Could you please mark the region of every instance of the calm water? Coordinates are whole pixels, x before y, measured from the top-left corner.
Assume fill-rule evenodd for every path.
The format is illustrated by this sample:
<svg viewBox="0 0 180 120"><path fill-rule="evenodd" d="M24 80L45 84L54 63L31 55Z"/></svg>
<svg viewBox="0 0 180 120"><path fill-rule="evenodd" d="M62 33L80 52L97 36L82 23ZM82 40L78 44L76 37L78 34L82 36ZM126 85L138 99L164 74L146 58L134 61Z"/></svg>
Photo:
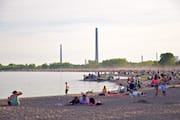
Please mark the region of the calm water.
<svg viewBox="0 0 180 120"><path fill-rule="evenodd" d="M0 72L0 99L2 99L6 98L10 95L13 90L19 90L23 92L22 98L23 97L27 97L44 96L63 95L64 95L65 87L65 82L67 81L70 87L69 94L85 92L88 91L93 90L93 92L100 92L105 84L109 90L113 90L117 89L118 86L116 84L109 82L90 82L80 81L83 79L83 75L89 73L73 72Z"/></svg>

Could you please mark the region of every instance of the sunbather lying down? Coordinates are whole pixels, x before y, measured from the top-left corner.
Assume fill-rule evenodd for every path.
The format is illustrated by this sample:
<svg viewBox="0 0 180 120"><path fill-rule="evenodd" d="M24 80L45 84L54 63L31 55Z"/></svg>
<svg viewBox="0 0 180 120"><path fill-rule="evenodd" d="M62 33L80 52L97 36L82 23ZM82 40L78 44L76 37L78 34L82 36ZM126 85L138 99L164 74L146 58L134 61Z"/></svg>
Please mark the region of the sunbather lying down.
<svg viewBox="0 0 180 120"><path fill-rule="evenodd" d="M76 95L73 100L69 102L71 105L79 104L86 105L102 105L101 101L97 101L92 97L90 98L85 95L87 94L83 94L79 99Z"/></svg>
<svg viewBox="0 0 180 120"><path fill-rule="evenodd" d="M130 96L135 97L141 96L145 96L145 93L141 91L132 91L134 92L130 93Z"/></svg>

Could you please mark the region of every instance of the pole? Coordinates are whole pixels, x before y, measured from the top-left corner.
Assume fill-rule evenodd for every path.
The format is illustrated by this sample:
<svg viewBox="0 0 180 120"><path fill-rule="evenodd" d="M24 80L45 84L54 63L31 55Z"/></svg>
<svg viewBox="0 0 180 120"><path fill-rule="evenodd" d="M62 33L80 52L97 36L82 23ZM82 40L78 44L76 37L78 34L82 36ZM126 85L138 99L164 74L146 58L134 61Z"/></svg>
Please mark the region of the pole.
<svg viewBox="0 0 180 120"><path fill-rule="evenodd" d="M98 28L96 28L95 31L95 60L98 64L99 61L98 54Z"/></svg>

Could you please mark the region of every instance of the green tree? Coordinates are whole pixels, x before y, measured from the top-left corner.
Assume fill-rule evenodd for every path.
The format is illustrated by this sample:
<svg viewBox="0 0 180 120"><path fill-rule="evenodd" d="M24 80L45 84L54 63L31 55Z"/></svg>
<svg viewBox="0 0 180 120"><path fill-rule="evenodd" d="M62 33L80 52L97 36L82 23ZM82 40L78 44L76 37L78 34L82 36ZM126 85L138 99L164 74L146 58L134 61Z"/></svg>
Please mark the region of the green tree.
<svg viewBox="0 0 180 120"><path fill-rule="evenodd" d="M56 62L49 65L50 70L51 69L62 68L73 68L73 65L67 62L63 63Z"/></svg>
<svg viewBox="0 0 180 120"><path fill-rule="evenodd" d="M85 67L90 68L97 68L99 65L100 64L93 60L88 60L88 64L85 65Z"/></svg>
<svg viewBox="0 0 180 120"><path fill-rule="evenodd" d="M157 61L147 60L149 61L144 61L139 63L140 66L154 66L158 65L158 62Z"/></svg>
<svg viewBox="0 0 180 120"><path fill-rule="evenodd" d="M56 62L55 63L51 63L49 66L50 69L53 69L60 68L60 67L62 63Z"/></svg>
<svg viewBox="0 0 180 120"><path fill-rule="evenodd" d="M48 69L49 65L48 67L48 64L45 63L41 65L41 68L44 69Z"/></svg>
<svg viewBox="0 0 180 120"><path fill-rule="evenodd" d="M176 63L176 59L174 55L171 53L164 53L160 55L160 59L159 64L162 65L174 65Z"/></svg>
<svg viewBox="0 0 180 120"><path fill-rule="evenodd" d="M176 63L176 65L180 65L180 61L179 59Z"/></svg>
<svg viewBox="0 0 180 120"><path fill-rule="evenodd" d="M102 66L105 67L115 67L124 66L128 63L126 59L115 58L115 59L104 60L102 63Z"/></svg>
<svg viewBox="0 0 180 120"><path fill-rule="evenodd" d="M36 67L36 65L34 64L29 64L28 67L28 69L35 69Z"/></svg>

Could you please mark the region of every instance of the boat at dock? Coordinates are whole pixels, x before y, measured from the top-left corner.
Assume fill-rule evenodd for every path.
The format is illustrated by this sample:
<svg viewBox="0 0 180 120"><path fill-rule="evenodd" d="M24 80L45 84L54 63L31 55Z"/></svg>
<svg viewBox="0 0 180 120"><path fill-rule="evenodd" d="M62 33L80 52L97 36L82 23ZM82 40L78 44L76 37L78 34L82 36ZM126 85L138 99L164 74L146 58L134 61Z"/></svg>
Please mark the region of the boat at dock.
<svg viewBox="0 0 180 120"><path fill-rule="evenodd" d="M106 81L115 80L113 75L107 74L96 74L98 75L94 74L87 74L89 75L84 75L83 78L84 81L99 81L97 82Z"/></svg>

